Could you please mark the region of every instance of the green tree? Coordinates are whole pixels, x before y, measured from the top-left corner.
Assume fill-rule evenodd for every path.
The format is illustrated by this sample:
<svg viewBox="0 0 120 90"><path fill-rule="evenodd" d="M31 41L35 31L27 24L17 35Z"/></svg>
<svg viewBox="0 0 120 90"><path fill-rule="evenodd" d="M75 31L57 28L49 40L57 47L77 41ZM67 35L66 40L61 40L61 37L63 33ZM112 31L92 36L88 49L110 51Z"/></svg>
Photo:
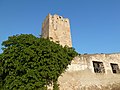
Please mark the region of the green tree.
<svg viewBox="0 0 120 90"><path fill-rule="evenodd" d="M36 37L31 34L20 34L22 35L17 35L11 36L5 41L1 44L4 46L3 51L3 52L0 56L1 65L0 68L1 74L1 79L2 83L1 88L4 90L45 90L47 89L47 85L50 85L52 82L54 85L54 90L55 90L56 87L58 90L58 86L57 81L59 76L64 72L68 65L69 63L70 65L71 61L77 54L73 48L70 48L66 46L64 47L49 40L50 39L45 39Z"/></svg>

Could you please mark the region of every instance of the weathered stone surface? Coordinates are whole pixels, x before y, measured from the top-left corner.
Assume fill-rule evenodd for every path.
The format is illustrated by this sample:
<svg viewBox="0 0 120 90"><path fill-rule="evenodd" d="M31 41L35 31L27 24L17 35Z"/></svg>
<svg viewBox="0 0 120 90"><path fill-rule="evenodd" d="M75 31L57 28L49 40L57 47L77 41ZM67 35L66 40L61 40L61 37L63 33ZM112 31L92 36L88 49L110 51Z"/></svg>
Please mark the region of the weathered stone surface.
<svg viewBox="0 0 120 90"><path fill-rule="evenodd" d="M119 71L120 63L120 54L118 53L114 53L116 54L86 54L75 57L72 61L71 65L68 66L68 68L65 73L63 73L61 77L59 77L60 90L120 90L120 69ZM49 14L44 21L42 25L42 37L46 38L50 38L53 41L57 43L59 43L63 46L68 45L66 46L72 47L71 37L70 32L70 28L69 19L63 18L62 16L54 15L53 16Z"/></svg>
<svg viewBox="0 0 120 90"><path fill-rule="evenodd" d="M70 28L69 19L65 18L64 18L61 16L56 15L56 14L52 16L52 15L49 14L44 21L42 25L42 37L47 38L49 38L53 41L59 43L63 46L68 45L66 46L72 47L72 43L71 39Z"/></svg>
<svg viewBox="0 0 120 90"><path fill-rule="evenodd" d="M65 73L64 72L60 78L59 77L60 90L112 90L113 86L114 85L118 86L118 83L120 83L120 74L118 73L113 73L112 70L110 63L115 63L119 65L120 67L120 54L90 54L86 55L83 55L75 57L72 62L68 69L67 69ZM94 72L93 61L98 61L103 62L103 64L105 69L105 73L96 73ZM96 89L91 89L94 88ZM116 88L118 88L117 86ZM119 88L120 90L120 87Z"/></svg>

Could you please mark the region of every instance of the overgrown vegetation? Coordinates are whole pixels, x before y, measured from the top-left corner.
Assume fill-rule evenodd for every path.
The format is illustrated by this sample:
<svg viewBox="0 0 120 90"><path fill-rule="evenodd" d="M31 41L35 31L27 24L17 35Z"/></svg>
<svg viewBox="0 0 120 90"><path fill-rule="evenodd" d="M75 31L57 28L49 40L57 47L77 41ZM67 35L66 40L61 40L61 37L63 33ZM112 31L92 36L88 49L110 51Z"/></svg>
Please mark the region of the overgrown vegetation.
<svg viewBox="0 0 120 90"><path fill-rule="evenodd" d="M77 54L73 48L66 47L62 47L62 46L51 41L47 39L39 38L36 37L30 34L20 34L22 35L17 35L11 36L5 41L2 44L4 48L3 47L3 52L4 53L0 54L0 81L1 79L0 86L0 90L46 90L48 85L53 84L54 90L58 90L59 88L58 84L57 83L58 77L64 72L68 65L69 63L70 65L71 61Z"/></svg>

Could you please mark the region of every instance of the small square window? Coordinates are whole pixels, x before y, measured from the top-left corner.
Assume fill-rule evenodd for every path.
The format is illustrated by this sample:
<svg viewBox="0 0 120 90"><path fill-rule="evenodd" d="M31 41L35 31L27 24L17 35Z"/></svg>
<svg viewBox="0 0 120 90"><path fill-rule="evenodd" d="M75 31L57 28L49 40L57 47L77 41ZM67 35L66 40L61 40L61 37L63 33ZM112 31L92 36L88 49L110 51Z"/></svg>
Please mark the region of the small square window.
<svg viewBox="0 0 120 90"><path fill-rule="evenodd" d="M113 73L120 73L120 70L118 64L112 63L110 63L112 70Z"/></svg>
<svg viewBox="0 0 120 90"><path fill-rule="evenodd" d="M104 67L103 62L93 61L94 72L97 73L105 73L105 71Z"/></svg>

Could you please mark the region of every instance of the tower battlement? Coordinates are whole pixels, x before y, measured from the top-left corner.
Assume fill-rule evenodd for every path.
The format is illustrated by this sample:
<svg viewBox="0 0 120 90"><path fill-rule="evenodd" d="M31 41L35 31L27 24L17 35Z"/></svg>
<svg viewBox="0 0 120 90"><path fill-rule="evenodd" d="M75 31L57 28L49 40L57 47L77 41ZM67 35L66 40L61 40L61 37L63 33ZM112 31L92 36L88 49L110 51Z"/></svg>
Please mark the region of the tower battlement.
<svg viewBox="0 0 120 90"><path fill-rule="evenodd" d="M61 16L55 14L55 15L48 14L48 15L45 19L42 25L42 37L45 38L49 38L55 42L56 42L62 45L63 46L68 45L66 46L72 47L72 43L70 31L70 26L69 19L68 18L64 18Z"/></svg>
<svg viewBox="0 0 120 90"><path fill-rule="evenodd" d="M69 19L67 18L63 18L63 17L56 14L55 15L51 16L53 15L49 15L52 23L54 23L54 21L62 23L64 23L62 24L69 27Z"/></svg>

